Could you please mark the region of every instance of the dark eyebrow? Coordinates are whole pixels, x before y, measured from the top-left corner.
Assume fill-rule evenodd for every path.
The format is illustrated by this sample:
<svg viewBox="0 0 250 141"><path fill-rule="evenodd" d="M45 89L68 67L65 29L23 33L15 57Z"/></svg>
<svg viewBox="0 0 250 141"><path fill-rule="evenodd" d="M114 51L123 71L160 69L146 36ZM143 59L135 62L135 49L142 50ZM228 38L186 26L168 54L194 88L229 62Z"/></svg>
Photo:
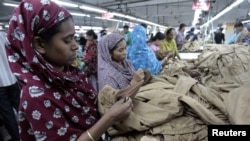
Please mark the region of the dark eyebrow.
<svg viewBox="0 0 250 141"><path fill-rule="evenodd" d="M65 39L71 37L75 35L75 31L74 33L67 35L64 37L63 38Z"/></svg>

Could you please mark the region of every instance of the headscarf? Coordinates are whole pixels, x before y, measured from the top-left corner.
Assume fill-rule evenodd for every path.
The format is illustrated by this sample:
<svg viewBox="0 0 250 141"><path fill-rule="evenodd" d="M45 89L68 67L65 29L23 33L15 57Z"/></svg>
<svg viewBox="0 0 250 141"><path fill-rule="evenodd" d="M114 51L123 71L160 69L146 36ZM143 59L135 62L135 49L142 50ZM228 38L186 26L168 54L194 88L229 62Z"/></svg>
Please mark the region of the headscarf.
<svg viewBox="0 0 250 141"><path fill-rule="evenodd" d="M132 63L136 70L137 70L140 68L144 70L149 70L153 76L157 74L161 71L162 67L162 63L157 59L155 54L153 50L148 46L146 40L147 40L146 35L146 31L144 27L140 25L138 25L134 27L132 34L132 46L129 47L128 52L127 58L132 61Z"/></svg>
<svg viewBox="0 0 250 141"><path fill-rule="evenodd" d="M47 31L53 26L61 22L72 15L64 8L48 0L23 0L18 7L14 9L9 25L7 36L9 42L7 46L8 58L12 71L19 76L19 81L22 82L21 89L22 89L22 93L19 110L19 120L21 139L25 141L32 140L73 140L82 134L83 131L91 127L97 120L96 102L97 94L89 84L86 79L85 75L76 68L71 66L65 66L64 72L58 71L37 52L33 49L32 42L33 37Z"/></svg>
<svg viewBox="0 0 250 141"><path fill-rule="evenodd" d="M163 43L160 48L161 50L166 51L174 51L175 54L178 54L178 51L175 39L174 38L170 40L168 39L167 38L167 33L169 30L173 30L174 28L170 26L171 27L167 27L164 33L165 33L166 38L165 39L163 42Z"/></svg>
<svg viewBox="0 0 250 141"><path fill-rule="evenodd" d="M134 72L134 68L130 62L126 59L123 62L124 68L121 68L118 64L113 61L110 52L118 43L124 39L124 37L118 33L112 33L107 35L103 36L98 44L98 78L99 90L101 90L105 85L109 85L115 89L121 89L128 86L130 82L132 79Z"/></svg>

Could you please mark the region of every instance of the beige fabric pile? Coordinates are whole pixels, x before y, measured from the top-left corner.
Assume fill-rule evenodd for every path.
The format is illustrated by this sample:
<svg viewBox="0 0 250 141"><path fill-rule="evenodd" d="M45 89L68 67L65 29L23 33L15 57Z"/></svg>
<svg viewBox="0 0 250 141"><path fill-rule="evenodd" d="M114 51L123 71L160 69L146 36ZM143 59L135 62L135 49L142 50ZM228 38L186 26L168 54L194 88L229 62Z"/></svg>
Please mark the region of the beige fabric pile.
<svg viewBox="0 0 250 141"><path fill-rule="evenodd" d="M207 141L207 125L214 124L250 124L250 109L249 111L250 95L248 93L250 90L250 67L250 57L249 48L244 46L232 45L225 46L211 45L206 45L202 53L197 60L183 60L175 61L165 67L159 76L154 76L149 83L141 87L133 99L133 110L128 119L109 128L108 131L113 141L174 141ZM103 115L114 103L119 90L115 90L107 86L100 91L98 99L98 106L100 114ZM201 72L201 77L193 78L181 69L186 68Z"/></svg>
<svg viewBox="0 0 250 141"><path fill-rule="evenodd" d="M183 45L181 50L179 51L182 52L195 52L202 51L201 48L201 47L203 43L203 41L201 40L197 41L188 41L184 44Z"/></svg>
<svg viewBox="0 0 250 141"><path fill-rule="evenodd" d="M211 47L210 45L204 48L204 52L200 55L196 63L195 64L196 68L203 74L202 79L203 85L208 86L217 90L223 90L227 92L231 90L249 82L250 80L250 55L249 48L244 46L236 45L215 45Z"/></svg>

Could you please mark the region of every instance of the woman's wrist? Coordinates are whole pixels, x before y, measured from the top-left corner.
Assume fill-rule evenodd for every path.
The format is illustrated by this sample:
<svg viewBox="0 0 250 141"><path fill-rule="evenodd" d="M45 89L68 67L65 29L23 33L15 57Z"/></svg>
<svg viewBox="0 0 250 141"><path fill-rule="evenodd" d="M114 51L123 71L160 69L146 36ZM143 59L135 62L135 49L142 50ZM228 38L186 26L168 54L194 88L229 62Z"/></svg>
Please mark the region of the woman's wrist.
<svg viewBox="0 0 250 141"><path fill-rule="evenodd" d="M106 115L105 113L101 119L102 120L108 124L110 126L111 126L115 123L116 119L115 121L115 115L114 117L110 111L106 113Z"/></svg>

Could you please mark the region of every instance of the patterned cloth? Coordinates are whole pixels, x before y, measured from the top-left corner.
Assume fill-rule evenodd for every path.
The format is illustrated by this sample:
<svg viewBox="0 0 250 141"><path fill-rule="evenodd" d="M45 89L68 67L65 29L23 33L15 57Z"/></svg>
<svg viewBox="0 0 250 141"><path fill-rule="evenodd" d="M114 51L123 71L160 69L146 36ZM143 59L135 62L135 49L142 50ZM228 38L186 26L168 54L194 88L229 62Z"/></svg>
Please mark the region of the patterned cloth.
<svg viewBox="0 0 250 141"><path fill-rule="evenodd" d="M146 36L146 32L145 28L140 25L138 25L134 27L132 34L132 46L129 47L128 52L127 58L132 61L132 63L137 71L140 68L144 70L149 70L153 76L157 74L161 71L162 67L162 63L158 60L154 52L147 44L146 40L147 40Z"/></svg>
<svg viewBox="0 0 250 141"><path fill-rule="evenodd" d="M88 40L85 47L86 51L86 53L84 59L85 64L87 68L86 67L86 72L87 76L93 75L97 75L97 43L94 41L92 41Z"/></svg>
<svg viewBox="0 0 250 141"><path fill-rule="evenodd" d="M69 141L74 141L86 130L96 123L98 117L97 115L96 102L97 94L89 84L84 74L80 72L77 68L70 66L65 66L64 72L58 71L37 52L32 48L32 40L34 36L46 31L51 27L71 16L69 12L64 8L48 0L23 0L18 7L14 9L9 28L7 36L9 43L7 46L8 58L12 71L18 74L21 85L22 92L19 110L19 121L21 140L24 141L54 141L58 140Z"/></svg>
<svg viewBox="0 0 250 141"><path fill-rule="evenodd" d="M122 68L116 63L112 60L110 52L120 41L124 39L123 36L118 33L112 33L110 34L102 37L99 43L98 44L98 80L99 90L100 90L106 85L110 85L112 88L117 89L121 89L127 87L132 79L134 72L134 68L131 63L126 58L123 62L124 68Z"/></svg>

